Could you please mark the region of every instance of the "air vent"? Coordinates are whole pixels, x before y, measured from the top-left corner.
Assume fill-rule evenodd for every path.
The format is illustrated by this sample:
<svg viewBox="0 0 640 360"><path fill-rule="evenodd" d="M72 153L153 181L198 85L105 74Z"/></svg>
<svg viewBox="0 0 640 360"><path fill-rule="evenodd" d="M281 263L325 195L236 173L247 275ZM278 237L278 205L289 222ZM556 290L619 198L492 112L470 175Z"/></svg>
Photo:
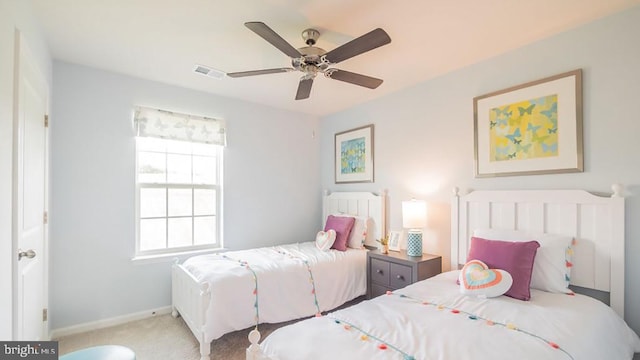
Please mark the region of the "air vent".
<svg viewBox="0 0 640 360"><path fill-rule="evenodd" d="M202 65L196 64L193 70L196 73L210 77L217 79L221 79L226 75L225 72L215 69Z"/></svg>

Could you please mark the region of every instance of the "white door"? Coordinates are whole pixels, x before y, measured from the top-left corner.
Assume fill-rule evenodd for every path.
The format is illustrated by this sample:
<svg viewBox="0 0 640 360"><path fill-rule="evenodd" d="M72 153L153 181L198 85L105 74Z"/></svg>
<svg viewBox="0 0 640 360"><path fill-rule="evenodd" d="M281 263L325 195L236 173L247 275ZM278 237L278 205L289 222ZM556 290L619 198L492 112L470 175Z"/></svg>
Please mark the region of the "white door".
<svg viewBox="0 0 640 360"><path fill-rule="evenodd" d="M47 171L47 136L45 124L45 117L47 106L48 92L46 83L22 37L16 32L16 50L19 55L15 67L15 76L14 149L14 226L14 239L16 252L14 270L14 315L14 340L44 340L47 334L43 312L47 302L46 279L46 227L45 222Z"/></svg>

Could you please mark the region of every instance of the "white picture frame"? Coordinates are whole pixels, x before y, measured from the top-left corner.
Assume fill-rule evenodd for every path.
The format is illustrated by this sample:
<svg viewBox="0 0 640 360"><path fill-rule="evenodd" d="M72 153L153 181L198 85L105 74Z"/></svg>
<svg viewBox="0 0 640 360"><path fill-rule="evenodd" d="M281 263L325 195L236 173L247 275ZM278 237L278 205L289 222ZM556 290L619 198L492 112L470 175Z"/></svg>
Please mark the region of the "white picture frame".
<svg viewBox="0 0 640 360"><path fill-rule="evenodd" d="M389 250L394 251L400 251L400 245L403 235L403 231L390 231L389 236L389 241L388 246Z"/></svg>

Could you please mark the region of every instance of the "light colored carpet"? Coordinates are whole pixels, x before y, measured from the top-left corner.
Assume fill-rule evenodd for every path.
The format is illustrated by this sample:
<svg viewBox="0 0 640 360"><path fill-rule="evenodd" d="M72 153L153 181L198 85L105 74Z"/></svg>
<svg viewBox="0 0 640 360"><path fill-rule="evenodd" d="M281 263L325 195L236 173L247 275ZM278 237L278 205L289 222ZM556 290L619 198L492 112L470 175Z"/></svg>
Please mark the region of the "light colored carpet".
<svg viewBox="0 0 640 360"><path fill-rule="evenodd" d="M136 360L160 360L164 359L199 360L199 345L192 333L181 318L176 319L167 314L125 324L60 338L59 343L59 351L61 355L84 348L101 345L121 345L131 348L136 354ZM219 339L213 341L211 345L211 360L245 360L245 350L249 345L248 334L253 328L227 334ZM259 329L263 338L276 329L289 323L280 324L260 324Z"/></svg>
<svg viewBox="0 0 640 360"><path fill-rule="evenodd" d="M199 360L199 344L181 317L175 318L168 314L116 326L60 338L55 340L59 341L59 351L61 355L84 348L101 345L121 345L131 348L136 354L136 360ZM211 360L245 360L245 349L249 346L248 334L253 328L227 334L211 343ZM279 327L296 322L296 320L284 323L259 325L259 330L263 339ZM364 297L358 297L339 308L343 308L361 302Z"/></svg>

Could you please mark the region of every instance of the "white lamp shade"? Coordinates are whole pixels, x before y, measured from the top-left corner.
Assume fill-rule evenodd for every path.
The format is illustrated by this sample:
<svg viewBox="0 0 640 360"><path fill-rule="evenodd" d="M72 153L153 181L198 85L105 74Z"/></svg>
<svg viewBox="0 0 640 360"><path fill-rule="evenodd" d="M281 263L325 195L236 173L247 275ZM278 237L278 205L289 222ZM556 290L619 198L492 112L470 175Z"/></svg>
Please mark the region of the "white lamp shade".
<svg viewBox="0 0 640 360"><path fill-rule="evenodd" d="M427 219L427 213L426 202L421 200L416 200L415 199L408 201L402 201L403 226L404 228L413 229L420 229L426 227Z"/></svg>

